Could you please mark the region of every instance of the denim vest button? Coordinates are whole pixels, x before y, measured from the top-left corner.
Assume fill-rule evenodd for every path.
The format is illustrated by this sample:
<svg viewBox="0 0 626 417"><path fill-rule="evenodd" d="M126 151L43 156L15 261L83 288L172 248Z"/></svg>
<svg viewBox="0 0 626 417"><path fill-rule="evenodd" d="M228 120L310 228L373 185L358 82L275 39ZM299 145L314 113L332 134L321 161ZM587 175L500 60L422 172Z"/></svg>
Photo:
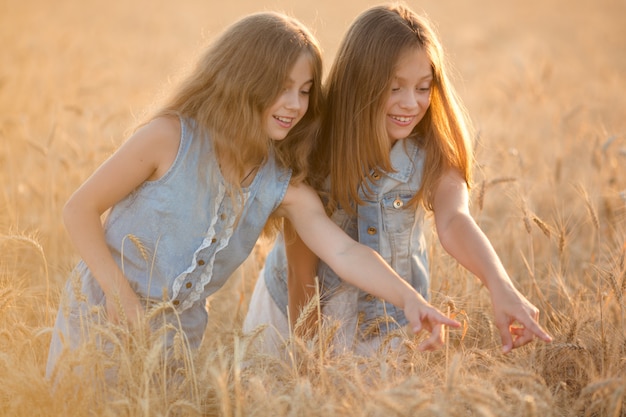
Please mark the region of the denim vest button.
<svg viewBox="0 0 626 417"><path fill-rule="evenodd" d="M212 238L211 241L211 243L214 243L218 240L216 238Z"/></svg>
<svg viewBox="0 0 626 417"><path fill-rule="evenodd" d="M400 198L396 198L393 202L393 207L397 209L402 207L403 206L403 202Z"/></svg>
<svg viewBox="0 0 626 417"><path fill-rule="evenodd" d="M370 235L373 235L377 233L377 229L374 227L370 227L367 229L367 233Z"/></svg>
<svg viewBox="0 0 626 417"><path fill-rule="evenodd" d="M375 172L372 174L372 178L376 180L380 179L380 174L378 172Z"/></svg>
<svg viewBox="0 0 626 417"><path fill-rule="evenodd" d="M180 301L178 300L174 300L172 303L173 305L178 306L180 303Z"/></svg>
<svg viewBox="0 0 626 417"><path fill-rule="evenodd" d="M199 260L198 260L197 264L201 266L205 264L205 261L201 259Z"/></svg>
<svg viewBox="0 0 626 417"><path fill-rule="evenodd" d="M223 214L220 214L220 218L222 221L226 220L227 216L225 213L221 213Z"/></svg>
<svg viewBox="0 0 626 417"><path fill-rule="evenodd" d="M185 286L187 287L185 288L190 288L192 287L192 283L191 282L187 282Z"/></svg>

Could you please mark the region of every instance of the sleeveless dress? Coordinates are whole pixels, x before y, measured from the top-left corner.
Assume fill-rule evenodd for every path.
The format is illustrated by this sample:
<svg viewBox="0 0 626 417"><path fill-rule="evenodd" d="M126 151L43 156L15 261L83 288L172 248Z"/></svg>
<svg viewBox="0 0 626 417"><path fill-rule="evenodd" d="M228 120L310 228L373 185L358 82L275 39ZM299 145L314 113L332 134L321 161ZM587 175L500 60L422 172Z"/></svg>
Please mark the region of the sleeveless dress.
<svg viewBox="0 0 626 417"><path fill-rule="evenodd" d="M340 208L330 216L349 236L377 251L393 269L427 299L429 284L428 256L424 231L424 209L409 207L407 203L420 189L425 154L411 138L395 142L390 157L395 172L381 173L370 185L371 193L359 192L365 204L358 207L358 216L350 216ZM408 324L403 312L393 305L369 294L341 280L330 267L320 260L317 271L321 289L322 309L326 321L340 325L332 343L336 351L347 350L366 355L373 354L387 334ZM282 346L290 334L287 316L287 262L283 240L279 237L268 255L255 287L244 324L244 331L249 332L266 323L268 327L264 332L264 344L259 348L266 353L280 356L284 354Z"/></svg>
<svg viewBox="0 0 626 417"><path fill-rule="evenodd" d="M240 197L238 206L243 212L237 219L232 197L228 194L208 135L196 135L193 120L181 119L181 138L178 153L170 169L158 180L145 182L112 208L104 224L105 238L111 253L137 294L147 307L163 301L169 301L171 308L150 325L157 328L167 322L184 333L186 341L192 349L200 345L208 318L205 302L207 297L217 291L250 254L270 215L281 203L289 185L291 170L279 167L272 154ZM102 323L105 300L104 293L84 262L80 261L67 281L55 324L46 371L49 377L63 348L75 348L94 336L90 331L94 323ZM166 346L172 345L172 332L167 335Z"/></svg>

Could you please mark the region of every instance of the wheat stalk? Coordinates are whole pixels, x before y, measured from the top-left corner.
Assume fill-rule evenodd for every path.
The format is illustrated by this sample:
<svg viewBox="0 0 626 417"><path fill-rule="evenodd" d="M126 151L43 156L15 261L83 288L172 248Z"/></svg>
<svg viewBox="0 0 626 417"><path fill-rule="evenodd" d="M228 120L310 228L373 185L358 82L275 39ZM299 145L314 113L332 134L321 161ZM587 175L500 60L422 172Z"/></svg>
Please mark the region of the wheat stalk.
<svg viewBox="0 0 626 417"><path fill-rule="evenodd" d="M149 256L148 250L139 237L136 236L132 234L126 234L122 241L122 248L124 245L124 240L127 238L132 242L139 252L141 256L144 261L148 262Z"/></svg>
<svg viewBox="0 0 626 417"><path fill-rule="evenodd" d="M592 223L595 229L598 230L600 225L597 213L586 190L578 183L575 188L578 192L583 198L589 215L592 221Z"/></svg>
<svg viewBox="0 0 626 417"><path fill-rule="evenodd" d="M543 233L546 237L550 238L551 236L551 230L549 226L537 216L536 215L532 215L532 220L538 227Z"/></svg>
<svg viewBox="0 0 626 417"><path fill-rule="evenodd" d="M532 226L530 221L530 217L528 211L527 206L525 201L522 201L522 205L523 219L524 226L527 233L530 234L532 233Z"/></svg>
<svg viewBox="0 0 626 417"><path fill-rule="evenodd" d="M320 363L319 364L319 369L323 369L324 355L324 347L321 336L322 334L322 317L321 306L320 299L321 301L319 280L317 276L315 278L315 300L317 300L316 306L317 308L318 332L319 359Z"/></svg>
<svg viewBox="0 0 626 417"><path fill-rule="evenodd" d="M516 182L518 178L514 177L500 177L490 181L489 180L488 187L496 186L494 185L505 183Z"/></svg>
<svg viewBox="0 0 626 417"><path fill-rule="evenodd" d="M293 329L294 334L303 337L309 336L314 329L307 329L306 326L308 320L313 314L318 312L320 301L318 297L314 296L309 299L305 305L301 310ZM304 333L299 330L305 329Z"/></svg>
<svg viewBox="0 0 626 417"><path fill-rule="evenodd" d="M479 187L478 200L478 206L480 211L482 211L483 210L485 193L486 191L486 181L482 180Z"/></svg>
<svg viewBox="0 0 626 417"><path fill-rule="evenodd" d="M15 241L26 243L31 246L35 248L42 260L44 271L44 276L46 284L46 306L45 313L46 321L49 322L50 298L50 281L48 267L48 262L44 251L41 245L34 236L16 235L13 234L9 235L0 235L0 240L4 240Z"/></svg>

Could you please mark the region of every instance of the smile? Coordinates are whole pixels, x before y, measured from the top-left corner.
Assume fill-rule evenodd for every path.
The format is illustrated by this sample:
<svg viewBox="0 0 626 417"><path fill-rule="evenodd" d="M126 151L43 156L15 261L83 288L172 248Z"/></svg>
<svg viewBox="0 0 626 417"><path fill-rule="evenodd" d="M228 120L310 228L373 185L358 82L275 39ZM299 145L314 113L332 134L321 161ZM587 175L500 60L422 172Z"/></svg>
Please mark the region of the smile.
<svg viewBox="0 0 626 417"><path fill-rule="evenodd" d="M394 116L390 115L389 117L393 120L397 122L398 124L407 125L411 123L414 119L414 116Z"/></svg>
<svg viewBox="0 0 626 417"><path fill-rule="evenodd" d="M274 119L278 122L280 126L285 127L290 127L295 119L296 118L287 117L273 116Z"/></svg>

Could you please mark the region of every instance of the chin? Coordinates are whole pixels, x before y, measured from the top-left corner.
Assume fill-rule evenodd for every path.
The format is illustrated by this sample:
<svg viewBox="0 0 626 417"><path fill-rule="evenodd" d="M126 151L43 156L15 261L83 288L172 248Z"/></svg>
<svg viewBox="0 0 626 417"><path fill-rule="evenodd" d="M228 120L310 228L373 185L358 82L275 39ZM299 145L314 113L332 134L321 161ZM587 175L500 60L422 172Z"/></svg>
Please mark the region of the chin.
<svg viewBox="0 0 626 417"><path fill-rule="evenodd" d="M390 138L394 141L400 140L405 138L409 136L410 135L412 130L408 130L405 132L394 132L394 133L390 135Z"/></svg>
<svg viewBox="0 0 626 417"><path fill-rule="evenodd" d="M270 139L274 141L280 141L284 140L287 136L287 134L282 134L284 135L270 135Z"/></svg>

